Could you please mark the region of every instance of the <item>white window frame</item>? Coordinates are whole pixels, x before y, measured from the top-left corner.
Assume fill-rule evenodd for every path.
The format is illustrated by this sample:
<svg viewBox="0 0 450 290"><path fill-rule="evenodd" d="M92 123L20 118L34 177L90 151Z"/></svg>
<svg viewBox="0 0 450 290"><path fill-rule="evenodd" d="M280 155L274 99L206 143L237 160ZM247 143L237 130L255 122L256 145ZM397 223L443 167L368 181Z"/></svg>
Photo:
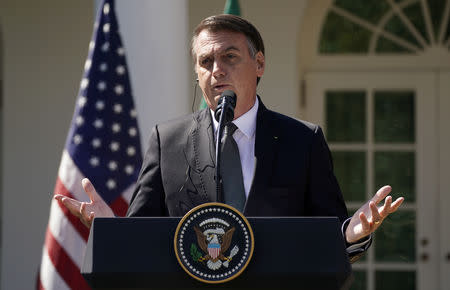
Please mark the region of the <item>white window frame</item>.
<svg viewBox="0 0 450 290"><path fill-rule="evenodd" d="M401 207L416 210L416 262L409 265L402 263L372 263L374 257L368 257L369 262L362 264L361 268L368 269L368 290L374 289L374 269L399 270L417 270L417 281L416 285L418 290L433 289L439 289L439 246L440 242L439 227L439 214L438 159L437 140L439 116L437 102L438 97L436 85L437 75L431 72L387 72L320 72L308 73L305 78L306 82L307 108L305 112L304 119L321 125L326 133L325 114L325 94L327 90L365 90L370 93L377 89L398 90L414 90L416 97L415 101L416 115L416 141L415 145L416 159L416 202L412 204L407 202ZM367 112L370 118L371 110L373 113L373 104L369 103ZM388 145L393 147L412 146L406 144ZM373 187L368 177L368 189ZM368 192L367 198L374 194L374 192ZM426 240L427 244L423 245L421 240ZM367 176L372 176L370 171ZM374 168L369 164L368 168ZM426 260L421 257L427 256ZM371 144L367 146L378 146Z"/></svg>

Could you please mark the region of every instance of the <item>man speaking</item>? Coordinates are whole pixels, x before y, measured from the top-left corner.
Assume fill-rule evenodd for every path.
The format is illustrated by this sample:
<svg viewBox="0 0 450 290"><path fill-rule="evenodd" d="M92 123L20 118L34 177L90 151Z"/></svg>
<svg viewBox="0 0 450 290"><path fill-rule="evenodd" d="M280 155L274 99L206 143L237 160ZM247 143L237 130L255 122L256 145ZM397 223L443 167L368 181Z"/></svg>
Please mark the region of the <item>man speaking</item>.
<svg viewBox="0 0 450 290"><path fill-rule="evenodd" d="M252 24L240 17L232 15L216 15L205 19L196 27L192 40L192 54L200 87L208 108L178 119L156 125L152 131L148 147L127 216L181 216L194 207L203 203L217 201L215 175L215 138L219 125L214 116L214 111L223 92L232 91L237 96L232 125L226 128L231 149L222 148L222 158L232 165L221 164L221 174L224 178L223 189L224 201L236 207L247 216L337 216L343 224L343 233L348 244L348 251L352 261L367 249L371 242L371 235L388 215L397 210L403 201L402 196L394 201L388 196L391 186L384 186L349 219L347 211L338 183L333 172L331 155L320 127L314 124L294 119L267 109L255 91L265 69L264 43L259 33ZM91 200L88 204L60 195L54 197L62 203L87 226L90 226L94 217L114 217L112 211L96 192L93 185L87 178L81 184ZM226 179L230 171L238 177L231 182ZM227 189L232 183L234 195L227 194ZM376 206L384 200L383 205Z"/></svg>

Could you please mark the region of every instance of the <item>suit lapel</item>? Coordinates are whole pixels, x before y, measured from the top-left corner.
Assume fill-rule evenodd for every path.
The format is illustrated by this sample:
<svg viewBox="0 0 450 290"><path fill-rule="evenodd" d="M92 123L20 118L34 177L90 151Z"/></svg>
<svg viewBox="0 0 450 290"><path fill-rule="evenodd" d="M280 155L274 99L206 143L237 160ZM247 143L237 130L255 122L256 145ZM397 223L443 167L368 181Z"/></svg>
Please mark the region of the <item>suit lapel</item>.
<svg viewBox="0 0 450 290"><path fill-rule="evenodd" d="M211 115L209 109L206 109L199 112L196 119L196 123L191 133L192 146L193 150L193 165L200 177L200 184L201 188L197 189L204 195L207 196L210 201L217 201L216 197L215 172L215 150L213 129Z"/></svg>
<svg viewBox="0 0 450 290"><path fill-rule="evenodd" d="M259 98L259 109L258 107L255 141L255 167L254 176L244 212L246 215L256 211L253 207L257 206L257 202L255 202L259 195L263 194L264 189L270 184L271 177L273 169L273 164L277 148L278 137L269 116L268 117L269 112L263 104Z"/></svg>

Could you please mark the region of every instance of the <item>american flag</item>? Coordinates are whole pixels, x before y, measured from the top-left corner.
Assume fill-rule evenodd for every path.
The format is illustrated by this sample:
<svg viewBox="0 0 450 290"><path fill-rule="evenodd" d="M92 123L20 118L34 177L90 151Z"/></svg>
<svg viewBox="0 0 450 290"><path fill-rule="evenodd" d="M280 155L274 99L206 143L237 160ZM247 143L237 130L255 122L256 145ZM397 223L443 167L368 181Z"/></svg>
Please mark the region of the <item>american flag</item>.
<svg viewBox="0 0 450 290"><path fill-rule="evenodd" d="M61 194L83 201L89 201L82 188L81 181L86 176L92 181L98 192L118 216L124 216L128 207L134 184L137 178L142 160L139 132L126 63L125 55L118 29L113 0L104 0L97 16L92 39L89 45L89 55L86 62L73 117L62 156L54 193ZM37 289L91 289L80 273L89 230L63 206L53 199L51 206L43 251Z"/></svg>

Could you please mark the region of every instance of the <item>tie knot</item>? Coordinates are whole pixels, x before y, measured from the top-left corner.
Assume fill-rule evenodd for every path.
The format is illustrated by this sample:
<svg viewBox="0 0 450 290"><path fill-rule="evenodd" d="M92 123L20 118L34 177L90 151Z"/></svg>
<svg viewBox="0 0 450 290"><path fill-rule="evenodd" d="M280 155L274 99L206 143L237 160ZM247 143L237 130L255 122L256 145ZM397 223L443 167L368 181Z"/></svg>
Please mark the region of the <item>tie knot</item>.
<svg viewBox="0 0 450 290"><path fill-rule="evenodd" d="M234 123L230 122L226 125L225 126L225 134L228 136L232 136L234 133L238 128Z"/></svg>

